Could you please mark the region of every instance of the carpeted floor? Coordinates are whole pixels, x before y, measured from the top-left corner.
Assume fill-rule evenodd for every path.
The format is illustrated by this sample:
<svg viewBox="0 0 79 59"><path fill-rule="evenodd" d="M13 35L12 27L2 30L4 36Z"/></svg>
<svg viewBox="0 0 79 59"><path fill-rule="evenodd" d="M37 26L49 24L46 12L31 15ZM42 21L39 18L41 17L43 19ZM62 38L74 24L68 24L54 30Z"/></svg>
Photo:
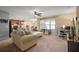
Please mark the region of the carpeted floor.
<svg viewBox="0 0 79 59"><path fill-rule="evenodd" d="M36 40L38 40L37 45L36 45L25 51L26 52L67 52L67 41L65 40L63 40L59 38L52 34L53 35L43 35L43 37L41 37L38 39ZM21 52L21 50L17 48L15 44L14 45L11 39L7 39L7 40L0 41L0 52Z"/></svg>

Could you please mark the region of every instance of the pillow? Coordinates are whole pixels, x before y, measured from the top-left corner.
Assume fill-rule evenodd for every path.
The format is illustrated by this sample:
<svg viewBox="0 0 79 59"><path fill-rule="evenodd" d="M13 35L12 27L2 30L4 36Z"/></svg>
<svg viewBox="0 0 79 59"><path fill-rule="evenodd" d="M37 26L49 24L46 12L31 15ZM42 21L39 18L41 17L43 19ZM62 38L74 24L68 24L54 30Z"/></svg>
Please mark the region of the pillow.
<svg viewBox="0 0 79 59"><path fill-rule="evenodd" d="M17 31L18 35L23 36L25 35L25 32L21 30L19 30Z"/></svg>
<svg viewBox="0 0 79 59"><path fill-rule="evenodd" d="M25 34L27 35L31 34L31 31L29 30L24 30Z"/></svg>

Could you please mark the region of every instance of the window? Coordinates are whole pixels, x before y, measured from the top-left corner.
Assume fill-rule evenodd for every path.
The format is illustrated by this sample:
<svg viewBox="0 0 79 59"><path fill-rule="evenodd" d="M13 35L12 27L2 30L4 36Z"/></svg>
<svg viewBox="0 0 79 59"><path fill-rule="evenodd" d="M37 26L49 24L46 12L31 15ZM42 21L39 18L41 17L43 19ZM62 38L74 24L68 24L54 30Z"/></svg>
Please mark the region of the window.
<svg viewBox="0 0 79 59"><path fill-rule="evenodd" d="M40 28L43 29L55 29L55 19L51 19L53 20L44 20L40 21Z"/></svg>

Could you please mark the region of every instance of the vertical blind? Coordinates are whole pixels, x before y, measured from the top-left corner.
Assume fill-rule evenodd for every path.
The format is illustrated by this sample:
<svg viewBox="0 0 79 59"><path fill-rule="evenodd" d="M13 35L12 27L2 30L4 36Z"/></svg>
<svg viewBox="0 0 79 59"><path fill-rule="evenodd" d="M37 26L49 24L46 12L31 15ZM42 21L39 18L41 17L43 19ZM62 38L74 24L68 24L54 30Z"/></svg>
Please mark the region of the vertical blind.
<svg viewBox="0 0 79 59"><path fill-rule="evenodd" d="M43 29L55 29L55 19L47 19L45 20L41 20L40 23L40 28Z"/></svg>

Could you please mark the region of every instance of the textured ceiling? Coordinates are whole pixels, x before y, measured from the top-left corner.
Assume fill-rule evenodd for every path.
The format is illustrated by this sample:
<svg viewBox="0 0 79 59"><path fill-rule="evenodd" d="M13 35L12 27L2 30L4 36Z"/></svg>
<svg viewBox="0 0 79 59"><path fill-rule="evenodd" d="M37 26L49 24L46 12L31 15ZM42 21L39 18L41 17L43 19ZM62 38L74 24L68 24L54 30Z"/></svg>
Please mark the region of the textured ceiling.
<svg viewBox="0 0 79 59"><path fill-rule="evenodd" d="M18 18L23 19L30 19L34 18L33 11L36 10L40 12L44 12L43 13L42 17L51 16L58 15L64 13L73 11L75 7L71 6L0 6L0 10L6 11L6 12L10 13L10 18L15 18L20 19Z"/></svg>

